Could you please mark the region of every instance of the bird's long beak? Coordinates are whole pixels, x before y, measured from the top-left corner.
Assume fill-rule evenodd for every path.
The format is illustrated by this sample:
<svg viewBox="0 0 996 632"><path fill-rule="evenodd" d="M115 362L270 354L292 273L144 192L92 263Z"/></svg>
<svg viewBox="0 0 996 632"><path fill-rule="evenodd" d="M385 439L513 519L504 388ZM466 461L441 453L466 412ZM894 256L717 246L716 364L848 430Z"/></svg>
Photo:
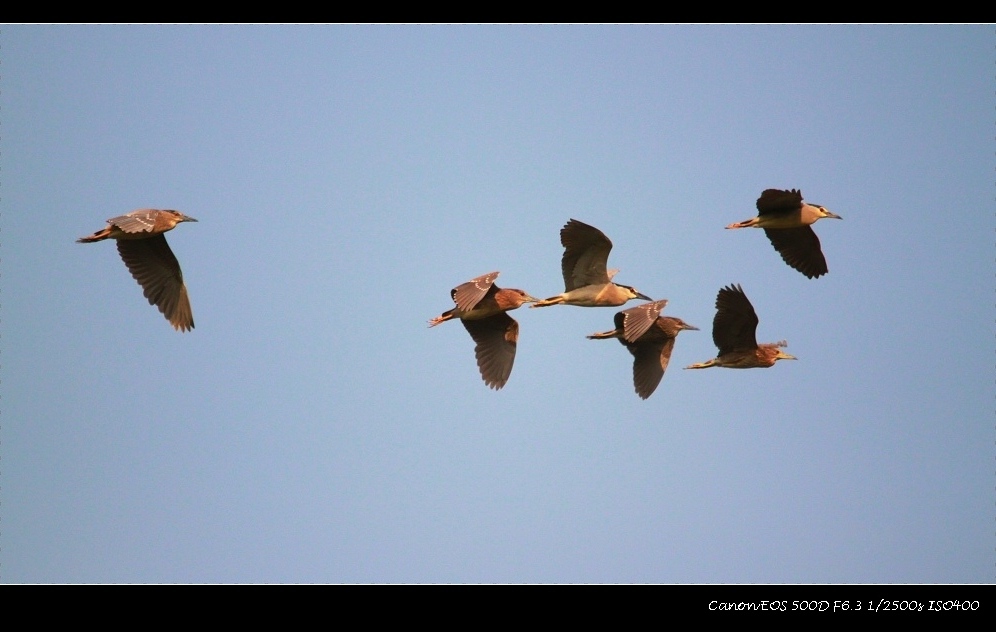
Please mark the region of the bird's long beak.
<svg viewBox="0 0 996 632"><path fill-rule="evenodd" d="M779 359L798 360L798 358L790 354L779 351L778 358Z"/></svg>
<svg viewBox="0 0 996 632"><path fill-rule="evenodd" d="M649 301L653 301L654 299L642 293L638 292L636 292L636 296L641 299Z"/></svg>
<svg viewBox="0 0 996 632"><path fill-rule="evenodd" d="M182 215L182 217L181 221L186 222L198 222L198 220L189 216L185 215Z"/></svg>
<svg viewBox="0 0 996 632"><path fill-rule="evenodd" d="M699 330L701 329L697 327L692 325L687 324L682 328L685 330Z"/></svg>
<svg viewBox="0 0 996 632"><path fill-rule="evenodd" d="M829 218L839 219L843 219L842 217L834 213L827 211L826 212L826 217Z"/></svg>

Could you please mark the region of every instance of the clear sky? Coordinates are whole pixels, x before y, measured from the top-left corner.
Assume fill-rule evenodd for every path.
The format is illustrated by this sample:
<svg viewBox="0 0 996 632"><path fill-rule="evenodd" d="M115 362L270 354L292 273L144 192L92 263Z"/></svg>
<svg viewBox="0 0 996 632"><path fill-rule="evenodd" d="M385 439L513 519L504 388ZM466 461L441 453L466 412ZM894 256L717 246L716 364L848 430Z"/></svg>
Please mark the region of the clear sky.
<svg viewBox="0 0 996 632"><path fill-rule="evenodd" d="M994 250L996 39L993 26L2 26L0 30L0 519L0 581L9 582L990 582L994 580ZM599 227L612 239L616 280L669 303L665 311L703 329L681 333L662 384L646 402L633 393L630 355L616 341L589 341L584 335L611 328L615 308L552 307L511 312L522 328L514 370L503 391L488 390L477 373L471 338L458 322L427 329L427 320L452 306L450 288L496 269L499 283L544 298L563 292L558 231L572 217ZM167 233L189 288L197 329L180 335L144 298L111 243L75 244L109 218L142 207L177 209L200 220ZM755 216L754 201L765 188L793 188L845 218L816 223L831 273L812 281L786 266L760 230L726 231L724 225ZM710 336L716 292L740 283L760 316L759 341L785 340L798 359L768 369L683 371L717 353Z"/></svg>

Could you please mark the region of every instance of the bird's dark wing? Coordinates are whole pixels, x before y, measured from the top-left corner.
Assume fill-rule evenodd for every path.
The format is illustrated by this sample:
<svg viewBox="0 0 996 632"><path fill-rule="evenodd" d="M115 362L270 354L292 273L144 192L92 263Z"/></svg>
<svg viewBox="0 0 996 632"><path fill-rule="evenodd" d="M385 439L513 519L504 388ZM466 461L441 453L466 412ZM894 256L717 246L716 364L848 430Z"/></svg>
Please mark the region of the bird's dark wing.
<svg viewBox="0 0 996 632"><path fill-rule="evenodd" d="M609 283L610 279L607 270L607 260L612 247L611 241L598 229L572 218L561 230L561 242L565 249L562 259L562 273L564 277L566 292L588 285Z"/></svg>
<svg viewBox="0 0 996 632"><path fill-rule="evenodd" d="M451 295L458 308L464 312L468 312L474 308L489 292L496 292L498 288L493 285L495 279L499 276L500 272L496 271L478 277L458 286L451 291Z"/></svg>
<svg viewBox="0 0 996 632"><path fill-rule="evenodd" d="M766 234L774 247L788 265L802 273L809 278L815 278L827 273L828 269L818 237L809 225L796 228L780 229L765 229Z"/></svg>
<svg viewBox="0 0 996 632"><path fill-rule="evenodd" d="M788 191L773 189L766 189L757 200L756 205L758 212L760 216L768 215L787 214L801 209L802 203L802 196L801 191L797 190Z"/></svg>
<svg viewBox="0 0 996 632"><path fill-rule="evenodd" d="M668 365L675 341L674 337L665 337L637 343L625 344L634 357L633 366L633 378L635 391L643 399L647 399L655 390L662 379Z"/></svg>
<svg viewBox="0 0 996 632"><path fill-rule="evenodd" d="M156 305L176 330L187 331L194 327L191 307L179 264L162 234L144 239L120 239L116 242L119 253L135 280L141 285L150 304Z"/></svg>
<svg viewBox="0 0 996 632"><path fill-rule="evenodd" d="M660 313L667 304L668 300L661 300L642 304L632 308L622 311L623 317L623 328L625 340L632 342L638 340L656 321Z"/></svg>
<svg viewBox="0 0 996 632"><path fill-rule="evenodd" d="M501 389L508 380L514 363L519 329L518 322L503 312L487 318L476 320L460 320L476 343L475 352L478 366L484 382L493 389Z"/></svg>
<svg viewBox="0 0 996 632"><path fill-rule="evenodd" d="M739 286L730 286L721 289L717 295L716 304L717 313L714 318L713 327L713 340L719 351L719 357L732 351L745 350L751 350L757 348L756 337L756 330L758 323L758 318L751 304Z"/></svg>
<svg viewBox="0 0 996 632"><path fill-rule="evenodd" d="M108 224L114 225L126 233L154 232L156 225L156 220L161 211L154 209L140 209L124 215L107 220Z"/></svg>

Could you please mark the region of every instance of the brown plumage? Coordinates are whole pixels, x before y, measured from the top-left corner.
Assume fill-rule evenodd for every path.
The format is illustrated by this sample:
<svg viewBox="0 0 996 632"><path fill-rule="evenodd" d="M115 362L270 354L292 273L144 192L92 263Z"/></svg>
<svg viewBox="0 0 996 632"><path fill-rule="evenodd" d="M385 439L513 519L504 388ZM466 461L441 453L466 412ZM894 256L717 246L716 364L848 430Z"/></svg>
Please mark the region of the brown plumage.
<svg viewBox="0 0 996 632"><path fill-rule="evenodd" d="M107 220L108 226L92 235L78 239L77 243L89 243L110 239L116 240L117 248L122 259L132 275L141 286L150 304L155 305L177 331L188 331L195 328L187 290L183 281L181 269L163 234L182 222L196 222L197 220L174 210L140 209L127 214Z"/></svg>
<svg viewBox="0 0 996 632"><path fill-rule="evenodd" d="M828 269L821 247L819 239L811 227L817 220L824 218L843 219L821 206L804 203L801 192L797 190L766 189L757 200L756 205L759 213L757 217L728 225L727 229L753 227L762 228L774 247L788 265L810 278L816 278L827 273Z"/></svg>
<svg viewBox="0 0 996 632"><path fill-rule="evenodd" d="M565 249L562 259L562 273L565 284L565 293L534 303L531 308L560 304L566 304L586 307L619 306L632 299L652 300L632 287L614 283L610 280L618 270L607 271L607 259L612 247L611 241L598 229L572 218L560 231L561 244Z"/></svg>
<svg viewBox="0 0 996 632"><path fill-rule="evenodd" d="M537 300L523 291L516 289L501 289L493 283L500 273L496 271L478 277L453 289L451 295L456 307L428 321L430 328L453 318L459 318L476 343L475 352L478 366L483 380L491 389L501 389L506 383L510 375L515 357L519 328L518 323L505 312L519 308L525 302L533 302Z"/></svg>
<svg viewBox="0 0 996 632"><path fill-rule="evenodd" d="M717 295L716 304L717 311L713 323L713 340L719 352L716 358L705 362L691 365L685 369L700 369L715 366L730 368L765 368L773 366L778 359L798 359L780 349L788 344L784 341L760 344L756 343L756 329L759 321L753 307L740 287L731 285L720 290Z"/></svg>
<svg viewBox="0 0 996 632"><path fill-rule="evenodd" d="M588 335L588 339L601 339L616 338L633 354L633 380L636 393L643 399L647 399L655 390L662 379L668 365L678 333L683 330L698 330L698 328L689 324L678 318L658 316L668 301L660 300L615 313L614 321L617 328L611 331Z"/></svg>

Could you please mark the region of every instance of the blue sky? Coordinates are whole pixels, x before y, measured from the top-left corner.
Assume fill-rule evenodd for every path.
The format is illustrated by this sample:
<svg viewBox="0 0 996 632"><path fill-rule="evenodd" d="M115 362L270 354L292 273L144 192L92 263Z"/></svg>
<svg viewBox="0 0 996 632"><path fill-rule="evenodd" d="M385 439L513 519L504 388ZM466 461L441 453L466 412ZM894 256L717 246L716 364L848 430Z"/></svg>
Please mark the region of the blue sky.
<svg viewBox="0 0 996 632"><path fill-rule="evenodd" d="M993 157L996 39L990 26L6 26L0 28L0 256L2 260L0 447L0 581L16 582L992 582L994 578ZM554 307L513 312L521 327L516 365L504 390L488 390L476 370L471 339L457 322L430 329L425 321L452 306L449 289L480 274L500 269L498 284L545 297L563 292L558 231L570 217L600 227L612 240L616 280L669 303L665 311L703 329L681 334L662 384L646 402L633 393L630 355L616 342L588 341L584 335L612 328L613 308ZM145 300L110 243L75 244L111 217L142 207L175 208L200 220L167 234L190 292L197 329L180 335ZM845 218L816 224L831 273L812 281L784 265L761 231L722 228L755 215L754 201L765 188L793 188ZM710 334L716 291L740 283L759 314L758 340L786 340L798 359L766 370L680 369L716 355Z"/></svg>

